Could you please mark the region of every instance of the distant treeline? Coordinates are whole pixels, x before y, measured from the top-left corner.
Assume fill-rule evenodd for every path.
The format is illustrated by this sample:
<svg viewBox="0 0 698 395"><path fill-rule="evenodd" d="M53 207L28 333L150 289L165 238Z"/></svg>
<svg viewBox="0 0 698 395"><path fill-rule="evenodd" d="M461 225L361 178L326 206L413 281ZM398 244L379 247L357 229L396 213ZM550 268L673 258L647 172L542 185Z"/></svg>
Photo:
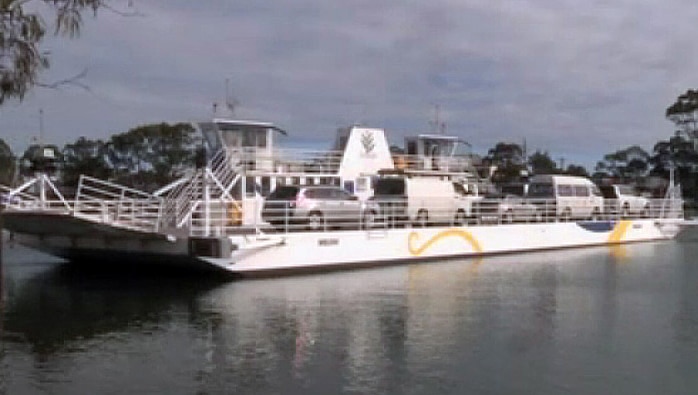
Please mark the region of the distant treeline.
<svg viewBox="0 0 698 395"><path fill-rule="evenodd" d="M30 176L33 171L31 164L33 159L42 154L42 148L52 148L57 154L58 171L56 175L63 186L76 187L81 174L112 181L139 189L154 190L182 176L185 170L193 167L199 142L191 125L187 123L170 124L162 123L140 126L123 133L113 135L107 141L90 139L82 137L73 143L67 144L61 149L55 146L47 145L43 147L33 143L18 159L0 138L0 184L16 184L23 177Z"/></svg>

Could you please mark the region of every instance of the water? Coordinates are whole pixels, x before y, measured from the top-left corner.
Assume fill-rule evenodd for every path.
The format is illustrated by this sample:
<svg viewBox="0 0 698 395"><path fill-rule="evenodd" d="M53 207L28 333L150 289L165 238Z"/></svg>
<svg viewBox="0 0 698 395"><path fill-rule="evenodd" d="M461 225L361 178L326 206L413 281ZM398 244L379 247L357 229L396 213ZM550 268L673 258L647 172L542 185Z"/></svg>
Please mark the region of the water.
<svg viewBox="0 0 698 395"><path fill-rule="evenodd" d="M612 248L596 248L454 261L278 279L230 282L207 278L136 273L84 273L22 248L6 249L0 304L0 394L217 394L359 394L380 393L423 394L595 394L689 394L698 392L698 263L698 243L663 242Z"/></svg>

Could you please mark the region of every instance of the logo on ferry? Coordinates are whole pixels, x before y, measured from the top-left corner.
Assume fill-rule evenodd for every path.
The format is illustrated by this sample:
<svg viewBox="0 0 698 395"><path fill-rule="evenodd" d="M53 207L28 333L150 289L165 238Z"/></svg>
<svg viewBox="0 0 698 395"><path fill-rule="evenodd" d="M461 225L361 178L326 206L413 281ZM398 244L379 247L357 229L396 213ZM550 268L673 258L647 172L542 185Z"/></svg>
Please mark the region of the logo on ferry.
<svg viewBox="0 0 698 395"><path fill-rule="evenodd" d="M364 132L361 136L361 143L364 149L365 153L366 154L370 154L373 150L375 148L375 144L373 134L369 132Z"/></svg>

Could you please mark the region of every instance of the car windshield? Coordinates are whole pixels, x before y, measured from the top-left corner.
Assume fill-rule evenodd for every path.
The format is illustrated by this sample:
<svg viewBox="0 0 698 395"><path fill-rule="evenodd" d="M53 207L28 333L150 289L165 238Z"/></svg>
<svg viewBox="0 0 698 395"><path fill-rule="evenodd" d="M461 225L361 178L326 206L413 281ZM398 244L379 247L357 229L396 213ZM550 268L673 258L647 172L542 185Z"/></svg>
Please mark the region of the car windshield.
<svg viewBox="0 0 698 395"><path fill-rule="evenodd" d="M630 186L618 186L619 193L623 195L636 195L636 192L634 188Z"/></svg>
<svg viewBox="0 0 698 395"><path fill-rule="evenodd" d="M611 186L601 186L600 189L601 193L605 199L615 199L616 195L613 187Z"/></svg>

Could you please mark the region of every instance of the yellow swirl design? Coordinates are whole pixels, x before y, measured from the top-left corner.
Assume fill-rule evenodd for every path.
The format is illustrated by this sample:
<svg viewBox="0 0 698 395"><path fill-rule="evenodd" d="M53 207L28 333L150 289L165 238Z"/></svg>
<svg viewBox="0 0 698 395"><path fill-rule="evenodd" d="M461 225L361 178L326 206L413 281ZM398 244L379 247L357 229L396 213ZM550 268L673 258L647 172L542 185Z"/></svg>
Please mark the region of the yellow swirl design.
<svg viewBox="0 0 698 395"><path fill-rule="evenodd" d="M614 228L610 234L608 239L608 243L618 243L622 241L626 233L633 221L624 220L620 220L614 227Z"/></svg>
<svg viewBox="0 0 698 395"><path fill-rule="evenodd" d="M408 251L414 256L419 256L427 249L440 240L449 237L460 237L469 242L474 251L480 253L482 249L478 241L467 231L460 229L448 229L437 234L420 246L417 246L419 238L418 232L411 232L408 237Z"/></svg>

